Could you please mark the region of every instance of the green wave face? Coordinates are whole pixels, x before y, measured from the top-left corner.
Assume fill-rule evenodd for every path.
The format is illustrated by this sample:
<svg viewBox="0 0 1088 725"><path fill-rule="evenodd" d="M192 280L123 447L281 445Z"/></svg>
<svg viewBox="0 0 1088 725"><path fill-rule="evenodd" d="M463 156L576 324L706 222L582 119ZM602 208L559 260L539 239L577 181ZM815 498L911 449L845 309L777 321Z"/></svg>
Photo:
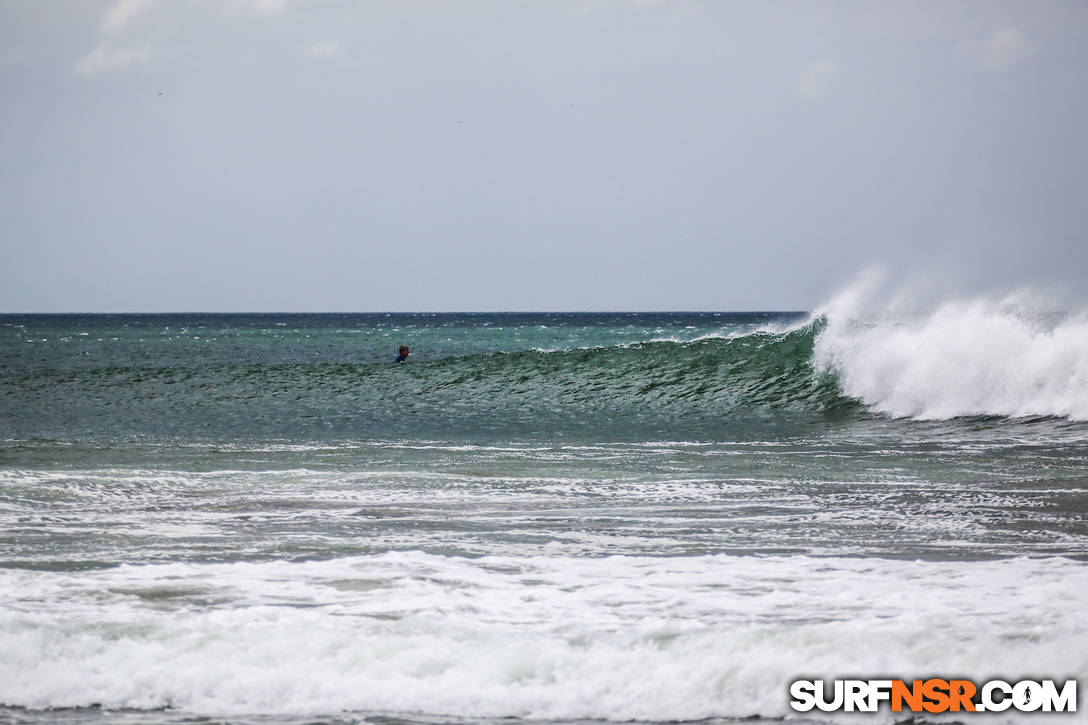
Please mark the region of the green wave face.
<svg viewBox="0 0 1088 725"><path fill-rule="evenodd" d="M408 364L368 363L211 364L204 366L112 367L6 370L2 378L4 434L11 437L179 436L190 437L333 437L340 438L402 436L449 439L520 435L623 440L662 434L707 438L743 435L746 430L805 423L861 413L864 408L841 394L833 376L816 374L812 366L813 344L822 322L781 333L759 332L731 338L710 337L689 342L653 341L597 348L459 355L436 359L413 359Z"/></svg>
<svg viewBox="0 0 1088 725"><path fill-rule="evenodd" d="M785 333L758 333L731 339L711 338L688 342L657 341L608 348L544 352L524 352L447 360L425 368L413 369L412 377L422 385L421 393L442 395L445 390L471 391L468 399L484 396L494 404L501 402L544 408L555 406L573 414L611 410L626 414L644 412L715 415L745 409L785 409L821 411L844 403L832 377L816 377L811 362L815 328L811 326Z"/></svg>

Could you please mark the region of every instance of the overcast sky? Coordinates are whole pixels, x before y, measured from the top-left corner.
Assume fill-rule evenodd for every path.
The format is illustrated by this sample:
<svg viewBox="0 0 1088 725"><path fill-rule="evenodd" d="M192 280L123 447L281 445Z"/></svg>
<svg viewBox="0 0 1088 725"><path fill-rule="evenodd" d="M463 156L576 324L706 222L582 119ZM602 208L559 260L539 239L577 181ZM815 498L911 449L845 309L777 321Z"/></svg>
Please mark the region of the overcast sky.
<svg viewBox="0 0 1088 725"><path fill-rule="evenodd" d="M0 0L0 311L754 310L812 308L861 268L878 261L900 274L948 276L965 290L1027 283L1084 285L1088 272L1088 2L960 2L507 0L465 2L397 0Z"/></svg>

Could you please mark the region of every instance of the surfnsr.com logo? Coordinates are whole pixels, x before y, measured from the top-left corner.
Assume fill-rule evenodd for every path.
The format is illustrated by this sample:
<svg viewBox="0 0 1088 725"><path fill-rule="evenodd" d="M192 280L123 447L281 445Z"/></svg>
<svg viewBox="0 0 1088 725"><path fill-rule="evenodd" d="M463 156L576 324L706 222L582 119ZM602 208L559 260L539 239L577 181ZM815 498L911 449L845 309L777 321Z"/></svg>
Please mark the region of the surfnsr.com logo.
<svg viewBox="0 0 1088 725"><path fill-rule="evenodd" d="M946 679L933 677L924 680L862 679L835 680L829 683L822 680L796 680L790 686L791 706L797 712L808 712L814 709L824 711L875 712L886 702L893 712L935 713L952 712L1001 712L1012 709L1022 712L1075 712L1077 708L1077 682L1069 679L1060 685L1054 680L1024 680L1012 683L1001 680L991 680L981 684L961 679Z"/></svg>

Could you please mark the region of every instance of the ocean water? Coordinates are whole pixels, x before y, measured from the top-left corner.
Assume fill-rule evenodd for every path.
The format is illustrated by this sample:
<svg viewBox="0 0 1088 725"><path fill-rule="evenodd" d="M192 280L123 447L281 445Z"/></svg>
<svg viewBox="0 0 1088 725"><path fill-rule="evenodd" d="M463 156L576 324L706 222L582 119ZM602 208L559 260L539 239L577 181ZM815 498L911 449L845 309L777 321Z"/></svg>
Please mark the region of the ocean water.
<svg viewBox="0 0 1088 725"><path fill-rule="evenodd" d="M498 723L735 720L752 717L820 722L791 713L787 685L796 678L964 676L971 679L1082 678L1088 668L1088 323L1082 315L1030 315L999 306L966 302L923 315L862 320L834 313L179 315L0 315L0 723ZM846 721L893 722L903 717L884 712ZM1007 713L970 721L1021 722L1031 718ZM407 364L392 363L400 343L414 350ZM1041 722L1084 722L1076 715L1040 715Z"/></svg>

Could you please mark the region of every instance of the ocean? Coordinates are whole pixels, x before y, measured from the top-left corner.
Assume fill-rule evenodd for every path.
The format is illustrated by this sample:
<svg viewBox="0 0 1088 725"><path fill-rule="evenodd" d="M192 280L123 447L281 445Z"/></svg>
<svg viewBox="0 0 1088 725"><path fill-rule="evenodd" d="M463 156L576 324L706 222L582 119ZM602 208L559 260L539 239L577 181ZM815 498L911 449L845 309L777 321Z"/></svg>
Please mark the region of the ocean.
<svg viewBox="0 0 1088 725"><path fill-rule="evenodd" d="M965 302L920 315L860 320L822 313L0 315L0 723L346 723L731 722L752 717L814 723L839 717L791 711L789 683L800 678L1074 679L1088 673L1088 321L1075 315L1030 315L993 305ZM1025 722L1032 715L928 716L933 722ZM886 709L848 722L889 723L907 719ZM1086 721L1075 715L1036 714L1041 722ZM413 350L406 363L392 362L403 343Z"/></svg>

